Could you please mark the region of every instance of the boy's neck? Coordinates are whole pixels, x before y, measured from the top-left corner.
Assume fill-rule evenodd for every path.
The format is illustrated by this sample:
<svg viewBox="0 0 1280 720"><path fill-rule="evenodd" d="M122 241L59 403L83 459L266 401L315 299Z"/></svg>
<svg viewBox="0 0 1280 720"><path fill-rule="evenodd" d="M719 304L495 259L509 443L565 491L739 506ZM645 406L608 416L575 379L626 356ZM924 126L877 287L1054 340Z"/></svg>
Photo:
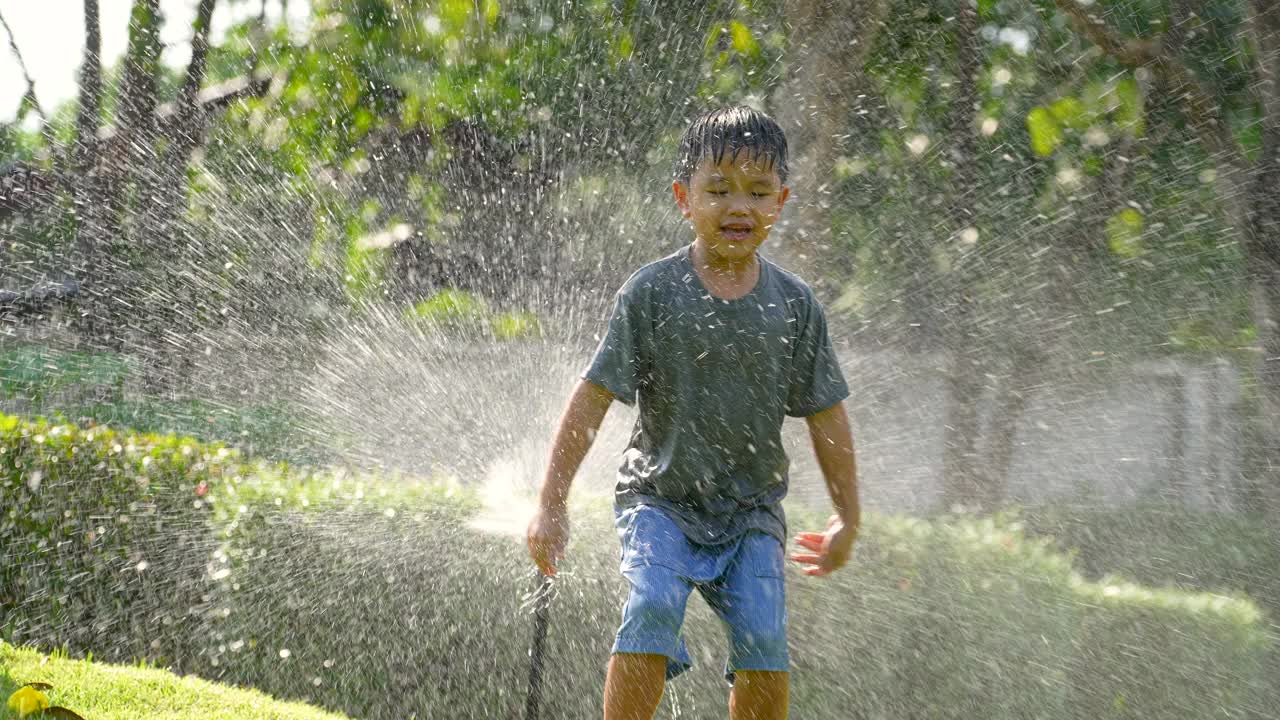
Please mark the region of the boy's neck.
<svg viewBox="0 0 1280 720"><path fill-rule="evenodd" d="M716 257L699 241L695 240L690 251L690 258L698 271L705 276L710 276L722 282L731 283L750 281L755 281L758 262L756 251L739 260L727 260Z"/></svg>

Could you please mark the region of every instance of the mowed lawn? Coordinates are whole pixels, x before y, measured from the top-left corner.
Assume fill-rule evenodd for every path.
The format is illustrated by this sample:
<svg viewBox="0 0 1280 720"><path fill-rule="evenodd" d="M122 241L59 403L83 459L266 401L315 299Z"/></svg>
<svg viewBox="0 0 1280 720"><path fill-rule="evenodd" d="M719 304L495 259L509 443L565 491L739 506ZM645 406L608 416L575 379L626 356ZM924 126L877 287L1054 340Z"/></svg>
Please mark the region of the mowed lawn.
<svg viewBox="0 0 1280 720"><path fill-rule="evenodd" d="M69 659L0 642L0 691L5 699L27 682L40 682L52 685L45 693L53 705L65 707L90 720L207 720L211 718L230 720L349 720L346 715L322 711L304 703L278 701L258 691L231 687L192 677L180 677L161 669L102 664L86 660ZM18 717L14 712L0 705L0 718Z"/></svg>

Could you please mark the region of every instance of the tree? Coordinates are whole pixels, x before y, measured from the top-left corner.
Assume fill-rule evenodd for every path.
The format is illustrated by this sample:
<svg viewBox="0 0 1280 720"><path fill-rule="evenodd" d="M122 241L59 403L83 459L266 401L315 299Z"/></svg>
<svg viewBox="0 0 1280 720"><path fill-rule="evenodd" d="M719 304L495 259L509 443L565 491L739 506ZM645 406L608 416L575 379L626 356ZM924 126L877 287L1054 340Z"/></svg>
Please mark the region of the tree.
<svg viewBox="0 0 1280 720"><path fill-rule="evenodd" d="M989 509L1000 499L991 477L980 469L978 455L979 407L984 391L973 295L977 279L973 253L959 255L955 266L942 281L945 292L937 321L952 355L947 380L947 403L944 424L943 482L944 506L949 507L971 501ZM950 235L946 240L948 244L964 245L967 234L977 233L974 198L979 194L978 141L977 115L980 101L978 84L982 63L977 6L963 1L956 10L957 18L952 24L955 34L957 91L946 121L946 129L953 146L952 157L955 167L949 205Z"/></svg>
<svg viewBox="0 0 1280 720"><path fill-rule="evenodd" d="M1251 459L1244 496L1246 506L1259 511L1267 505L1278 508L1276 495L1280 487L1280 385L1280 279L1280 199L1275 189L1280 186L1280 21L1280 4L1270 0L1254 0L1233 6L1246 25L1238 33L1241 52L1251 59L1249 70L1255 89L1245 107L1256 115L1259 139L1254 162L1231 127L1223 95L1214 93L1187 65L1182 56L1195 15L1185 0L1172 2L1169 29L1159 38L1134 38L1123 36L1073 0L1056 0L1058 8L1071 19L1073 27L1110 57L1131 68L1144 68L1157 75L1171 97L1177 99L1215 169L1216 185L1227 221L1244 243L1251 287L1253 320L1256 331L1256 361L1253 369L1256 385L1256 400L1251 419Z"/></svg>
<svg viewBox="0 0 1280 720"><path fill-rule="evenodd" d="M877 100L863 71L890 13L891 3L886 0L867 2L832 2L828 0L790 0L782 5L790 29L787 52L787 81L779 85L775 98L777 118L789 135L793 160L791 184L795 190L796 220L787 223L778 242L786 263L821 285L825 274L814 271L834 256L830 211L834 178L839 160L853 147L848 138L864 136L873 126L868 120L880 117L869 109Z"/></svg>

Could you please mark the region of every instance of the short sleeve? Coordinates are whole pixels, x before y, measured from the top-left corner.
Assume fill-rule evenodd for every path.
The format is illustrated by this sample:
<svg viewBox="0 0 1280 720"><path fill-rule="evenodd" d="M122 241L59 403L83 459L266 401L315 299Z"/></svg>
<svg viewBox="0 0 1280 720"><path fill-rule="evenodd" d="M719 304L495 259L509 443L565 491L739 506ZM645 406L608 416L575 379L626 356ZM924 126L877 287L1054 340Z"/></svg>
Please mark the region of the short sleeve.
<svg viewBox="0 0 1280 720"><path fill-rule="evenodd" d="M786 413L792 417L808 417L828 408L848 397L849 390L830 339L824 310L816 298L809 296L807 317L799 329L791 365L791 374Z"/></svg>
<svg viewBox="0 0 1280 720"><path fill-rule="evenodd" d="M606 331L588 367L582 374L583 378L605 388L621 402L627 405L634 405L644 372L644 349L647 345L648 321L640 293L635 292L633 284L628 283L616 296Z"/></svg>

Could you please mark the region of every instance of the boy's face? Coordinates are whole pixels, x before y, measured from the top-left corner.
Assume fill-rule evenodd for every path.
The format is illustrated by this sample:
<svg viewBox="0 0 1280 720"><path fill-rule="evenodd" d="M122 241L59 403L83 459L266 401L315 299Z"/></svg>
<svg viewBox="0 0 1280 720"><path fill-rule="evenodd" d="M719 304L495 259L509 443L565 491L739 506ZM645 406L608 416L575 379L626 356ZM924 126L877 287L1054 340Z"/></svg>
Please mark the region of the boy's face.
<svg viewBox="0 0 1280 720"><path fill-rule="evenodd" d="M763 155L753 161L749 150L741 150L734 159L726 155L718 166L710 157L704 158L687 185L679 181L672 183L676 201L684 217L690 220L698 238L714 257L731 262L750 258L767 237L789 195L789 188L781 183L769 158Z"/></svg>

